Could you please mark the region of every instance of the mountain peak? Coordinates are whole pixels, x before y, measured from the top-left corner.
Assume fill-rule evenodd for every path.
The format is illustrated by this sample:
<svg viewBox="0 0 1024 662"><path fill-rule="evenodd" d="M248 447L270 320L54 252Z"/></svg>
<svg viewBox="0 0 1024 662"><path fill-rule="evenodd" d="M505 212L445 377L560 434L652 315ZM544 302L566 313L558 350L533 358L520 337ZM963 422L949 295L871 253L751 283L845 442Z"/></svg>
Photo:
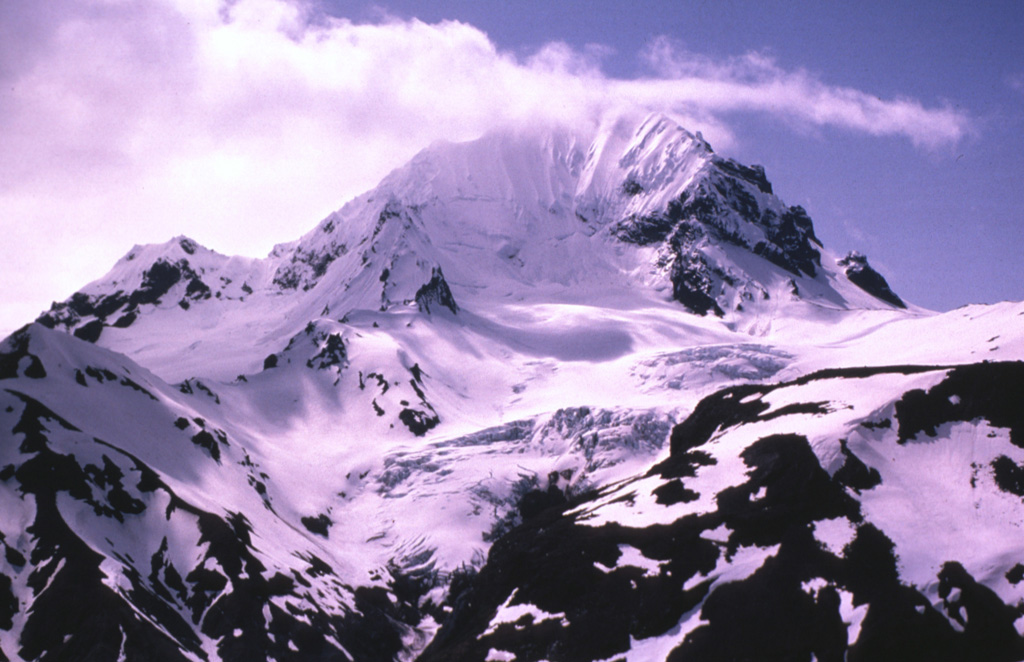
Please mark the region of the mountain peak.
<svg viewBox="0 0 1024 662"><path fill-rule="evenodd" d="M173 330L184 313L202 336L229 320L260 338L258 355L240 348L228 351L225 367L236 375L253 369L312 321L330 312L339 318L363 311L401 315L446 309L491 314L502 301L602 306L611 301L680 306L688 312L722 318L730 328L763 328L749 320L780 314L780 306L824 306L837 309L901 307L902 301L863 268L822 260L823 248L805 211L777 198L762 166L747 166L716 154L708 143L667 116L653 114L638 122L622 118L589 132L560 128L498 131L465 143L436 143L387 176L379 186L343 205L297 241L279 245L263 260L225 257L182 235L159 245L136 246L105 276L41 316L39 322L120 348L119 331L146 317L153 336L142 351L165 357L179 372L183 339Z"/></svg>

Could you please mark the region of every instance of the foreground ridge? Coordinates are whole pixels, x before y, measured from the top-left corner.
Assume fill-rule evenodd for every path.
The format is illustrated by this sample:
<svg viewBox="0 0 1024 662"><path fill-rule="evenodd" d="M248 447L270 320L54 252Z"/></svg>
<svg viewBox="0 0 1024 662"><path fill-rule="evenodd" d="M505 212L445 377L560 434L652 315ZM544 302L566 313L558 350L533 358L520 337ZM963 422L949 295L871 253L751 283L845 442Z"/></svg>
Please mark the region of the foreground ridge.
<svg viewBox="0 0 1024 662"><path fill-rule="evenodd" d="M531 519L496 544L481 572L454 602L459 606L420 660L463 659L678 659L961 660L1018 660L1024 653L1018 622L1024 614L1023 568L1012 522L1022 521L1021 486L1016 478L1024 452L1024 420L1017 405L1024 394L1024 362L968 365L950 369L909 366L830 371L779 385L730 387L707 398L672 433L672 455L647 472ZM957 541L965 523L986 545L966 547ZM844 430L843 437L810 433L810 429Z"/></svg>

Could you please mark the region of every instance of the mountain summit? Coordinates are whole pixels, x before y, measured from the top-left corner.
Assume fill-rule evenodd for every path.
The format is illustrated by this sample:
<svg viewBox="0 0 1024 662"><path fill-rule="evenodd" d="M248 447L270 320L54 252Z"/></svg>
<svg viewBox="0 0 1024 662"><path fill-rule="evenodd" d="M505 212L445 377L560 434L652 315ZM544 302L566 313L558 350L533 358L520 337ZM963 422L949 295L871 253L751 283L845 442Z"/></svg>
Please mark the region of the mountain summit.
<svg viewBox="0 0 1024 662"><path fill-rule="evenodd" d="M278 246L263 260L224 257L182 236L163 245L133 248L108 274L39 318L40 323L73 331L77 336L143 358L158 372L164 362L173 378L185 349L234 323L244 323L252 346L278 351L308 322L320 318L404 310L489 312L497 301L510 298L525 304L561 302L601 306L610 301L673 301L687 311L722 318L735 328L757 333L766 312L796 304L833 309L905 307L863 255L839 264L823 248L804 209L780 202L760 166L748 167L716 155L708 144L664 116L654 115L635 126L614 122L590 139L568 130L495 133L469 143L433 145L384 179L377 188L346 204L297 241ZM227 362L221 378L252 371L265 358L242 350L228 360L222 349L216 363ZM132 345L139 332L121 331L138 322L146 327L149 350ZM177 332L178 320L192 320L187 339Z"/></svg>
<svg viewBox="0 0 1024 662"><path fill-rule="evenodd" d="M185 237L131 249L111 270L0 344L0 660L306 661L495 660L1024 660L1024 421L1019 412L1024 393L1024 304L1008 303L935 314L906 304L859 252L837 257L822 246L805 211L777 199L763 169L722 158L699 136L656 114L637 124L617 120L589 133L565 129L497 132L468 143L433 145L301 237L260 259L223 256Z"/></svg>

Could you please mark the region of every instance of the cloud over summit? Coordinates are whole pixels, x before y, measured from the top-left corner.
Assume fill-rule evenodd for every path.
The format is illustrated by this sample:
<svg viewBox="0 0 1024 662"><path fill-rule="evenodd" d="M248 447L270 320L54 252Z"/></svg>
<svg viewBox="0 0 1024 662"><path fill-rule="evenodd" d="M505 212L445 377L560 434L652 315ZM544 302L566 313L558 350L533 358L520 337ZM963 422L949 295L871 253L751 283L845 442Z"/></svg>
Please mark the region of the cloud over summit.
<svg viewBox="0 0 1024 662"><path fill-rule="evenodd" d="M595 125L609 113L656 110L673 114L721 149L739 138L732 127L739 113L759 113L814 126L905 138L928 149L957 142L971 127L967 116L945 107L932 108L910 99L881 100L859 90L831 86L805 71L788 71L757 53L722 61L701 57L662 39L644 53L651 73L628 81L603 74L601 45L578 50L560 42L524 56L502 51L481 30L456 20L434 24L385 17L370 24L325 16L316 4L269 0L150 0L54 0L45 3L9 2L0 4L0 218L7 237L0 259L25 270L39 269L26 247L44 241L65 266L42 285L50 298L62 298L126 250L132 242L160 241L182 232L222 251L264 255L274 242L292 239L434 139L468 140L498 125L548 121ZM24 293L7 270L0 285L30 318L38 307L37 293Z"/></svg>

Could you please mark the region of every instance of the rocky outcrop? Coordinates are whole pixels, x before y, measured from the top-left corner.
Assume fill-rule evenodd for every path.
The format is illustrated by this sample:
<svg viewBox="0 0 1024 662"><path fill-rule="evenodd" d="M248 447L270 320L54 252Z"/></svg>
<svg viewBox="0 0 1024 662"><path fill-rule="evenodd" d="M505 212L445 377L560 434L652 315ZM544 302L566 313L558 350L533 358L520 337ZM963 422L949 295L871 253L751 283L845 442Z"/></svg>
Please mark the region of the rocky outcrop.
<svg viewBox="0 0 1024 662"><path fill-rule="evenodd" d="M747 167L714 155L698 178L679 198L672 200L664 210L655 214L632 215L612 226L611 233L621 241L641 246L662 246L661 259L667 266L673 287L673 298L697 314L723 316L735 299L755 300L754 293L765 292L764 284L748 274L713 257L711 249L720 246L749 252L766 260L797 277L815 277L821 267L821 244L814 232L812 221L801 206L786 207L772 195L772 188L760 166ZM644 193L635 182L629 189L634 196Z"/></svg>
<svg viewBox="0 0 1024 662"><path fill-rule="evenodd" d="M837 261L838 265L844 268L844 273L851 282L869 294L898 308L906 308L906 304L902 300L890 287L885 278L870 266L867 259L863 254L854 251Z"/></svg>
<svg viewBox="0 0 1024 662"><path fill-rule="evenodd" d="M138 288L130 292L119 290L110 294L90 295L79 291L66 301L53 304L50 310L35 321L51 329L61 326L74 332L77 337L92 342L98 340L104 327L128 328L135 320L141 307L166 303L165 298L171 290L180 284L185 286L177 302L178 306L186 310L194 303L210 299L212 295L211 288L202 280L202 276L194 270L187 259L172 261L162 258L153 262L142 274L142 281ZM195 251L193 244L182 244L188 246Z"/></svg>
<svg viewBox="0 0 1024 662"><path fill-rule="evenodd" d="M448 310L453 314L457 314L459 309L456 303L449 286L444 277L440 267L433 267L429 281L419 288L415 295L415 301L420 311L430 315L432 309L437 310L442 307Z"/></svg>

